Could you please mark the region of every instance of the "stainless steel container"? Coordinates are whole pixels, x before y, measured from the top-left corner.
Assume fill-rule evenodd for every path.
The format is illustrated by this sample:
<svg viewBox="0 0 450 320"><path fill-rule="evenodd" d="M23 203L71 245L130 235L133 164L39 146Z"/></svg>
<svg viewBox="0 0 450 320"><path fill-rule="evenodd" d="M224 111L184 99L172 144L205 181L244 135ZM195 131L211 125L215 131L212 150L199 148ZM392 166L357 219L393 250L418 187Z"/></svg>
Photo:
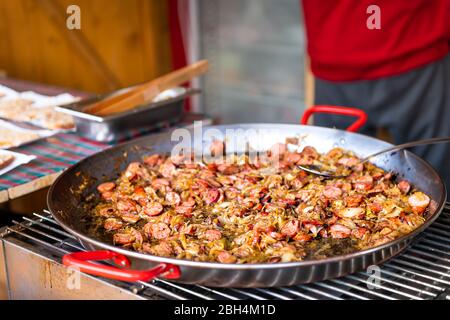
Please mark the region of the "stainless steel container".
<svg viewBox="0 0 450 320"><path fill-rule="evenodd" d="M183 106L185 98L200 91L193 89L186 89L182 87L179 87L167 90L158 95L152 103L140 106L129 111L119 113L106 116L98 116L80 111L85 107L100 100L113 96L130 89L129 88L123 89L107 95L99 96L55 108L59 111L73 116L76 126L76 131L81 135L87 138L103 142L110 142L122 139L127 132L150 128L164 122L171 124L177 122L181 117L183 113Z"/></svg>

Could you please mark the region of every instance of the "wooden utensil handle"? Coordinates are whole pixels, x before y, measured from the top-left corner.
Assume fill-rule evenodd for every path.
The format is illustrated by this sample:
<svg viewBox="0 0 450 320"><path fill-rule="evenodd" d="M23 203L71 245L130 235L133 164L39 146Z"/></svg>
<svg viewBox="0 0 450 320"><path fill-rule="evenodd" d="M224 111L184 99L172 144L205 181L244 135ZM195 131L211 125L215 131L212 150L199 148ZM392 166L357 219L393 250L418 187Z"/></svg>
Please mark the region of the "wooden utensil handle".
<svg viewBox="0 0 450 320"><path fill-rule="evenodd" d="M123 95L122 99L116 99L105 104L100 108L95 110L95 114L103 116L115 113L126 111L135 107L151 101L160 93L166 90L182 84L204 73L208 70L208 60L203 60L172 72L142 85L135 89L131 94Z"/></svg>
<svg viewBox="0 0 450 320"><path fill-rule="evenodd" d="M123 99L130 96L134 93L135 93L138 88L139 87L137 87L125 92L108 98L95 103L88 106L83 109L82 111L88 113L94 114L96 113L107 106L112 104L118 102Z"/></svg>

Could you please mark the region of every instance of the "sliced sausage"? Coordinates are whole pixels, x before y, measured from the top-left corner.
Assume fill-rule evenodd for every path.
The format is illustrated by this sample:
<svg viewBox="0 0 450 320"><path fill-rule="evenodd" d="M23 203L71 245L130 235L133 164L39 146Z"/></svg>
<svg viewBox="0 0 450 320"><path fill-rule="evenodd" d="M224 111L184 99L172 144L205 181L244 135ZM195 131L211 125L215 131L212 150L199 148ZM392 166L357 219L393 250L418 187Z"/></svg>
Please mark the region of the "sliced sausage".
<svg viewBox="0 0 450 320"><path fill-rule="evenodd" d="M126 199L125 200L121 200L117 202L117 210L119 210L121 212L134 212L136 209L136 205L133 200Z"/></svg>
<svg viewBox="0 0 450 320"><path fill-rule="evenodd" d="M171 231L167 224L161 222L159 223L155 223L151 224L149 228L149 232L152 237L156 239L163 239L167 238L170 234Z"/></svg>
<svg viewBox="0 0 450 320"><path fill-rule="evenodd" d="M103 226L104 226L104 229L108 230L106 231L111 231L120 229L123 225L123 224L120 220L113 218L109 218L107 219L106 219Z"/></svg>
<svg viewBox="0 0 450 320"><path fill-rule="evenodd" d="M155 166L159 163L160 159L161 159L159 154L154 154L149 156L144 159L144 163L145 163L150 166Z"/></svg>
<svg viewBox="0 0 450 320"><path fill-rule="evenodd" d="M107 201L111 201L113 194L111 191L106 191L108 192L103 192L101 195L103 199Z"/></svg>
<svg viewBox="0 0 450 320"><path fill-rule="evenodd" d="M411 187L409 183L406 181L404 180L400 182L399 181L398 185L397 185L400 190L403 194L407 194L410 191Z"/></svg>
<svg viewBox="0 0 450 320"><path fill-rule="evenodd" d="M303 155L309 158L316 159L319 157L319 154L315 148L311 146L305 146L301 153Z"/></svg>
<svg viewBox="0 0 450 320"><path fill-rule="evenodd" d="M311 235L302 233L298 233L294 236L293 240L294 240L301 243L307 242L311 240L312 240L313 237Z"/></svg>
<svg viewBox="0 0 450 320"><path fill-rule="evenodd" d="M286 153L285 156L285 161L289 164L294 164L298 162L303 157L298 153Z"/></svg>
<svg viewBox="0 0 450 320"><path fill-rule="evenodd" d="M219 253L217 257L217 260L222 263L235 263L237 260L237 258L228 252L227 251L223 251Z"/></svg>
<svg viewBox="0 0 450 320"><path fill-rule="evenodd" d="M222 238L222 233L218 230L210 229L205 232L205 236L207 240L211 241L218 240Z"/></svg>
<svg viewBox="0 0 450 320"><path fill-rule="evenodd" d="M361 195L351 195L353 196L348 196L344 199L347 206L350 207L355 207L359 206L363 199L363 196Z"/></svg>
<svg viewBox="0 0 450 320"><path fill-rule="evenodd" d="M347 227L339 224L335 224L330 227L330 229L331 237L336 239L345 238L349 237L351 233L351 230Z"/></svg>
<svg viewBox="0 0 450 320"><path fill-rule="evenodd" d="M207 205L211 204L218 201L220 193L219 192L217 189L210 189L206 191L205 191L202 196L203 196L203 199Z"/></svg>
<svg viewBox="0 0 450 320"><path fill-rule="evenodd" d="M135 223L139 221L140 219L139 215L130 212L126 212L121 215L122 220L128 223L134 224Z"/></svg>
<svg viewBox="0 0 450 320"><path fill-rule="evenodd" d="M167 257L172 255L174 251L173 250L172 246L166 241L161 241L160 243L152 247L152 253L157 255L159 256L163 256Z"/></svg>
<svg viewBox="0 0 450 320"><path fill-rule="evenodd" d="M132 243L135 241L135 237L131 234L127 233L117 233L113 235L113 240L114 244L127 245Z"/></svg>
<svg viewBox="0 0 450 320"><path fill-rule="evenodd" d="M380 203L375 201L376 202L368 203L367 205L370 210L374 213L378 213L382 211L383 209L382 203L381 205Z"/></svg>
<svg viewBox="0 0 450 320"><path fill-rule="evenodd" d="M187 200L182 202L182 206L190 207L194 207L196 204L196 203L195 199L191 197L192 198L187 199Z"/></svg>
<svg viewBox="0 0 450 320"><path fill-rule="evenodd" d="M338 160L338 164L342 164L343 165L346 167L352 167L356 165L360 162L357 158L353 157L345 157Z"/></svg>
<svg viewBox="0 0 450 320"><path fill-rule="evenodd" d="M338 199L342 194L342 190L339 188L332 186L326 186L323 191L323 195L328 198L331 199Z"/></svg>
<svg viewBox="0 0 450 320"><path fill-rule="evenodd" d="M365 228L359 228L352 230L351 234L353 234L351 235L358 239L362 239L367 232L368 230Z"/></svg>
<svg viewBox="0 0 450 320"><path fill-rule="evenodd" d="M169 186L170 184L168 180L166 179L160 178L156 178L158 179L154 179L151 183L152 188L153 188L157 190L163 187Z"/></svg>
<svg viewBox="0 0 450 320"><path fill-rule="evenodd" d="M176 205L180 204L181 200L181 198L179 194L175 192L172 191L167 193L165 198L167 203L170 205Z"/></svg>
<svg viewBox="0 0 450 320"><path fill-rule="evenodd" d="M107 182L100 184L97 188L97 190L101 193L102 193L106 192L111 191L115 188L116 184L113 182Z"/></svg>
<svg viewBox="0 0 450 320"><path fill-rule="evenodd" d="M367 191L373 188L373 177L369 176L370 175L366 175L358 178L356 180L354 184L354 188L357 190L362 191Z"/></svg>
<svg viewBox="0 0 450 320"><path fill-rule="evenodd" d="M163 177L167 178L171 178L174 174L176 170L176 166L171 162L165 162L160 166L159 171Z"/></svg>
<svg viewBox="0 0 450 320"><path fill-rule="evenodd" d="M281 234L291 237L293 237L299 230L299 221L297 220L291 220L284 225L281 230Z"/></svg>
<svg viewBox="0 0 450 320"><path fill-rule="evenodd" d="M144 214L148 215L149 216L156 216L162 213L163 209L163 205L161 203L157 202L153 202L149 203L142 209Z"/></svg>
<svg viewBox="0 0 450 320"><path fill-rule="evenodd" d="M124 174L125 176L128 180L132 180L139 175L140 171L141 171L142 167L141 163L137 162L131 162L126 169Z"/></svg>

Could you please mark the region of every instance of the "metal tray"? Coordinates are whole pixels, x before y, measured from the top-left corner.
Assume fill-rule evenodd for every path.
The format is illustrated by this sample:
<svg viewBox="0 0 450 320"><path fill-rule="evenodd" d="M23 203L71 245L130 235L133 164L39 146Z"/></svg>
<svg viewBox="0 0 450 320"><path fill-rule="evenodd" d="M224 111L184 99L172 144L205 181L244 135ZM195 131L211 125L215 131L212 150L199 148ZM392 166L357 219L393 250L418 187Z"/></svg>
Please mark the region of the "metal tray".
<svg viewBox="0 0 450 320"><path fill-rule="evenodd" d="M123 92L130 88L123 89L110 94L95 97L55 108L61 112L72 115L74 118L77 133L87 138L103 142L110 142L119 140L131 130L137 130L151 127L163 122L175 123L182 117L184 99L193 94L201 92L197 89L188 89L180 87L167 90L158 95L152 103L140 106L132 110L103 117L82 112L81 110L88 105Z"/></svg>

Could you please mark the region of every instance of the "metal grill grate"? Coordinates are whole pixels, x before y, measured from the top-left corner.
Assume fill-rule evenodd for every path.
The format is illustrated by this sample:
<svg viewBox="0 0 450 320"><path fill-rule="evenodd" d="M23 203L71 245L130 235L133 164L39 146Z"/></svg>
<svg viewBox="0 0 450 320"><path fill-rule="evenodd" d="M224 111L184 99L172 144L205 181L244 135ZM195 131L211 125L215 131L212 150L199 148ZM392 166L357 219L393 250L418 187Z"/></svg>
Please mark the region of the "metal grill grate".
<svg viewBox="0 0 450 320"><path fill-rule="evenodd" d="M289 300L294 299L333 299L337 300L348 299L387 299L391 300L404 299L424 300L429 299L450 299L450 204L447 204L443 212L434 224L428 228L418 240L404 252L381 266L381 280L378 285L369 280L369 274L365 272L359 272L342 278L309 284L289 287L249 289L225 288L208 288L203 286L178 284L159 279L146 283L142 282L132 285L126 283L114 282L114 284L138 294L145 298L154 298L155 294L163 298L178 299L254 299L258 300L275 299ZM46 211L45 214L35 214L33 219L24 217L22 222L14 222L16 226L8 227L0 238L14 237L40 248L46 248L57 261L61 261L62 256L69 252L84 250L75 237L62 230ZM368 289L371 284L373 289Z"/></svg>

